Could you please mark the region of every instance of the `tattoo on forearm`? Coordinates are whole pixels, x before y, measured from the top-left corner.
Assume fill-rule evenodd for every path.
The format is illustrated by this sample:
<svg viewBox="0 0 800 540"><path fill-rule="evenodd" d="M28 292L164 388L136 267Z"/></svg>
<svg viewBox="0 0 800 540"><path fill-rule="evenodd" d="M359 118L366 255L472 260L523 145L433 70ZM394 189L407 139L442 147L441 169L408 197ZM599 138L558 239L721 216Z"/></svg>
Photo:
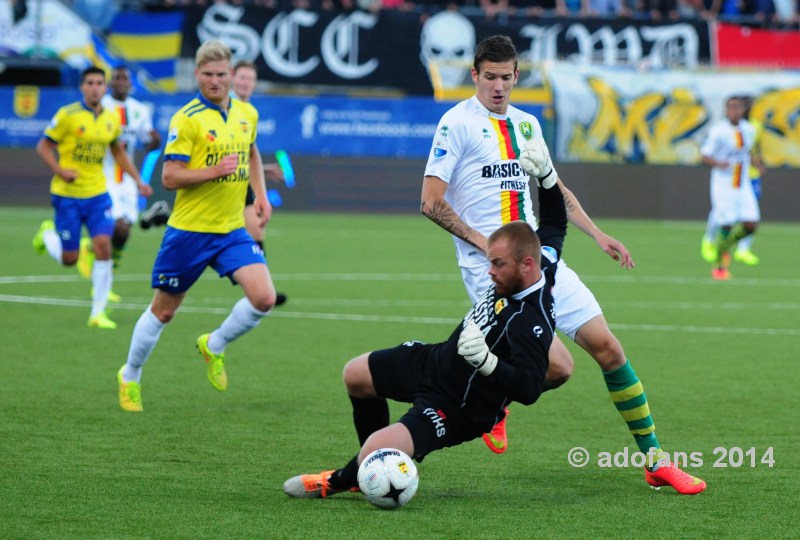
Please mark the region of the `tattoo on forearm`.
<svg viewBox="0 0 800 540"><path fill-rule="evenodd" d="M566 211L568 216L574 212L578 208L574 198L569 194L564 194L565 206Z"/></svg>
<svg viewBox="0 0 800 540"><path fill-rule="evenodd" d="M438 225L452 234L474 245L472 241L469 237L472 229L462 221L447 202L442 200L429 205L424 201L421 203L420 212Z"/></svg>

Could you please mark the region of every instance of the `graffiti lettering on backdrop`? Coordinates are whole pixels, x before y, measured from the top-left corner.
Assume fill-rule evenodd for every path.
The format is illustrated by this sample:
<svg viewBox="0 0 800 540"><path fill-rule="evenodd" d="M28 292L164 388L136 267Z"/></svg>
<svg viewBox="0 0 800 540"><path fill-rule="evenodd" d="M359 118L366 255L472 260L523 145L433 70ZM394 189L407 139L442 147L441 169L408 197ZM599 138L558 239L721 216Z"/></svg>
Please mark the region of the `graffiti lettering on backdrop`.
<svg viewBox="0 0 800 540"><path fill-rule="evenodd" d="M710 125L723 117L725 100L732 95L749 95L754 97L752 117L765 123L764 150L767 166L800 166L800 74L789 72L765 72L760 74L663 72L643 74L628 70L576 66L558 63L546 72L557 91L554 95L557 123L556 149L559 159L569 161L622 162L660 164L696 164L701 161L700 150Z"/></svg>
<svg viewBox="0 0 800 540"><path fill-rule="evenodd" d="M708 116L703 105L689 88L674 87L666 93L658 91L645 92L625 99L606 82L596 78L590 78L587 83L598 100L597 111L588 125L576 124L568 144L568 153L586 161L615 162L645 162L655 164L695 163L700 160L699 145L690 137L707 123Z"/></svg>
<svg viewBox="0 0 800 540"><path fill-rule="evenodd" d="M769 90L755 98L751 111L751 118L761 121L765 128L762 143L762 152L766 165L774 167L787 165L794 167L800 167L800 87L781 90Z"/></svg>
<svg viewBox="0 0 800 540"><path fill-rule="evenodd" d="M274 82L338 85L362 85L403 88L411 93L430 94L431 88L417 59L420 28L418 20L398 13L386 12L379 15L358 11L347 13L315 12L299 9L288 11L269 10L223 4L214 4L206 9L189 9L182 55L191 57L200 42L210 39L221 39L230 45L237 60L249 60L257 63L261 77Z"/></svg>
<svg viewBox="0 0 800 540"><path fill-rule="evenodd" d="M624 20L585 19L579 20L563 18L541 19L531 22L530 18L509 18L507 24L501 27L480 17L471 17L471 21L479 38L499 32L511 36L520 51L521 60L535 64L558 60L582 64L596 64L608 66L628 66L662 68L669 67L693 68L711 62L711 35L708 23L699 21L688 21L677 23L645 23L640 21Z"/></svg>
<svg viewBox="0 0 800 540"><path fill-rule="evenodd" d="M546 23L530 23L528 18L510 18L503 27L481 17L468 17L457 12L443 11L428 18L422 27L420 43L420 60L430 73L435 68L443 89L472 85L470 74L476 40L499 32L510 35L517 45L520 53L520 87L536 87L541 85L541 75L538 66L547 61L562 60L579 64L619 65L654 68L676 67L695 68L700 64L710 62L710 35L707 22L688 22L645 25L634 21L548 19Z"/></svg>

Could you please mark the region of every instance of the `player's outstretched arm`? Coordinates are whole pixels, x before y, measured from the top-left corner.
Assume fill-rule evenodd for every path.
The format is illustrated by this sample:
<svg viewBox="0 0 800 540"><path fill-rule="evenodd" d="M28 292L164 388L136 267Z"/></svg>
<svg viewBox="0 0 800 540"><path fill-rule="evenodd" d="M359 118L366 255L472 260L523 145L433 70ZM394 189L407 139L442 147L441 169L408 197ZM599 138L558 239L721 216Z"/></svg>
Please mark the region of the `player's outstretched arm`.
<svg viewBox="0 0 800 540"><path fill-rule="evenodd" d="M569 221L583 232L595 240L599 247L614 260L620 262L620 267L628 269L635 267L635 264L628 250L621 242L606 234L596 226L580 204L577 198L570 190L566 188L561 179L559 177L558 184L564 197L568 217Z"/></svg>
<svg viewBox="0 0 800 540"><path fill-rule="evenodd" d="M420 212L442 228L485 253L488 249L486 237L466 224L444 198L447 187L447 183L435 176L424 176Z"/></svg>

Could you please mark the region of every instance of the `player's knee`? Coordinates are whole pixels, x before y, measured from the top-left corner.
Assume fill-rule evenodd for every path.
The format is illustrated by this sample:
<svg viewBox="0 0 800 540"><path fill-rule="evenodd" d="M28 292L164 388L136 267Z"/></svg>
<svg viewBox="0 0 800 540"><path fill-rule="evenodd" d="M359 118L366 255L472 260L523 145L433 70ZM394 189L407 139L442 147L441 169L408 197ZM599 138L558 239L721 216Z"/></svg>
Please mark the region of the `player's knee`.
<svg viewBox="0 0 800 540"><path fill-rule="evenodd" d="M756 231L757 227L757 223L753 222L745 222L743 225L746 234L748 235L752 234Z"/></svg>
<svg viewBox="0 0 800 540"><path fill-rule="evenodd" d="M591 348L589 352L601 368L605 371L611 371L620 367L625 364L626 360L624 352L620 343L609 331L607 334L597 338L590 344Z"/></svg>
<svg viewBox="0 0 800 540"><path fill-rule="evenodd" d="M369 368L368 361L369 353L365 353L349 361L345 366L343 370L343 380L348 393L351 397L375 397L375 393Z"/></svg>
<svg viewBox="0 0 800 540"><path fill-rule="evenodd" d="M261 312L265 313L269 311L274 307L276 300L276 293L273 289L259 294L254 297L249 299L253 308Z"/></svg>
<svg viewBox="0 0 800 540"><path fill-rule="evenodd" d="M560 351L555 354L551 351L548 368L545 378L546 386L550 389L554 389L562 385L568 381L572 374L574 369L574 362L571 356L566 350Z"/></svg>
<svg viewBox="0 0 800 540"><path fill-rule="evenodd" d="M152 308L152 311L155 316L162 324L166 324L170 322L174 317L176 313L177 309L165 308Z"/></svg>
<svg viewBox="0 0 800 540"><path fill-rule="evenodd" d="M74 252L62 252L62 264L65 266L74 266L77 262L80 254L76 251Z"/></svg>

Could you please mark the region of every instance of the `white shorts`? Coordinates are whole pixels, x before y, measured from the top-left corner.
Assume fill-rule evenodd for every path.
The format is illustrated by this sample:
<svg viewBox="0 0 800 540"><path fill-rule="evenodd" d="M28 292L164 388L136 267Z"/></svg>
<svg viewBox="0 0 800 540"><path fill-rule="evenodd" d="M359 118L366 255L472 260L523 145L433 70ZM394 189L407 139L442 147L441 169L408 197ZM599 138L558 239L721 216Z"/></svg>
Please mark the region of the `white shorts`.
<svg viewBox="0 0 800 540"><path fill-rule="evenodd" d="M602 313L602 309L590 290L582 282L576 273L565 264L564 260L559 260L556 275L556 283L553 293L555 303L556 325L557 329L574 340L576 332L585 324ZM461 267L463 281L472 302L475 303L480 296L492 283L488 273L489 265L488 259L485 266Z"/></svg>
<svg viewBox="0 0 800 540"><path fill-rule="evenodd" d="M122 183L112 182L107 182L108 191L112 201L112 217L115 221L119 219L123 219L129 223L135 223L138 218L138 203L139 195L138 190L134 181L126 178Z"/></svg>
<svg viewBox="0 0 800 540"><path fill-rule="evenodd" d="M713 222L721 226L732 225L739 222L748 221L756 222L760 221L760 212L758 203L750 181L744 182L738 189L730 185L730 179L724 178L713 178L711 182L711 214Z"/></svg>

